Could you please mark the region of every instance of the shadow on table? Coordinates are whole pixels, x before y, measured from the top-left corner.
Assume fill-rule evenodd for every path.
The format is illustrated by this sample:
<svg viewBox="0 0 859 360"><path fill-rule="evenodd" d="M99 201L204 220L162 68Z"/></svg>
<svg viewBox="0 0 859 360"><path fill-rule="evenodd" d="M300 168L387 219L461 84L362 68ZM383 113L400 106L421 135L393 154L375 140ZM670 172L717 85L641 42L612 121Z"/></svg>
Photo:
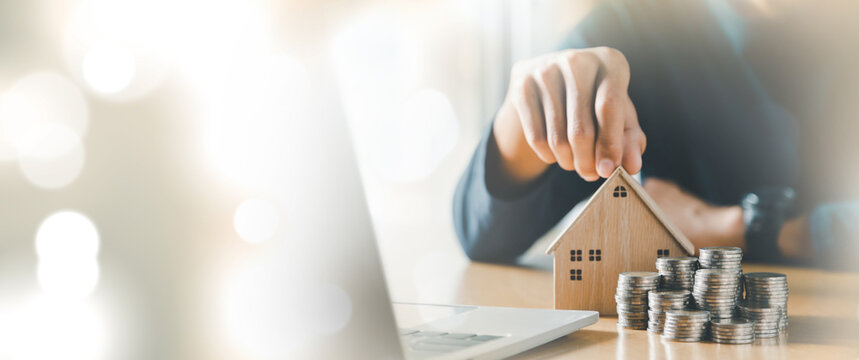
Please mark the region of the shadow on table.
<svg viewBox="0 0 859 360"><path fill-rule="evenodd" d="M520 257L516 263L516 265L523 267L528 268L551 272L553 269L553 257L542 253L538 254L533 253L529 252Z"/></svg>
<svg viewBox="0 0 859 360"><path fill-rule="evenodd" d="M579 352L583 349L616 339L618 336L617 332L590 330L579 330L577 332L555 340L539 347L520 354L514 358L542 359L549 358L554 358L560 355L576 351Z"/></svg>
<svg viewBox="0 0 859 360"><path fill-rule="evenodd" d="M789 316L788 339L790 343L823 344L859 346L859 320L846 318L819 317L809 316Z"/></svg>

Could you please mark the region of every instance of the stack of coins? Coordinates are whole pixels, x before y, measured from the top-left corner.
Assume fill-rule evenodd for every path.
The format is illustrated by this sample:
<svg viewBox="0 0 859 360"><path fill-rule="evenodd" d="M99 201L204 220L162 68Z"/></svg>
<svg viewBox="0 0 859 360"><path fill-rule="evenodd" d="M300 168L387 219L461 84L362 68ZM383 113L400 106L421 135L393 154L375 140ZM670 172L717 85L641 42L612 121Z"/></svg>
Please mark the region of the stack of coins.
<svg viewBox="0 0 859 360"><path fill-rule="evenodd" d="M629 328L643 330L647 328L648 292L652 290L656 290L659 283L660 274L653 272L624 272L619 275L617 289L615 297L617 305L618 321L618 325Z"/></svg>
<svg viewBox="0 0 859 360"><path fill-rule="evenodd" d="M743 254L741 249L737 247L705 247L700 249L700 257L699 259L700 267L706 269L715 269L732 270L737 271L739 278L742 279L743 275L741 264ZM737 299L742 299L743 293L743 285L742 280L739 280L737 288Z"/></svg>
<svg viewBox="0 0 859 360"><path fill-rule="evenodd" d="M781 310L781 316L779 326L779 330L785 330L788 324L787 311L788 287L786 275L778 273L761 272L745 274L744 280L746 291L746 301L752 303L758 304L762 306L777 307Z"/></svg>
<svg viewBox="0 0 859 360"><path fill-rule="evenodd" d="M709 319L709 312L701 310L669 310L666 314L666 320L662 337L666 339L688 342L696 342L704 340L707 336Z"/></svg>
<svg viewBox="0 0 859 360"><path fill-rule="evenodd" d="M746 319L731 319L727 320L711 321L710 328L713 341L717 343L730 344L748 344L754 342L755 338L755 333L754 322Z"/></svg>
<svg viewBox="0 0 859 360"><path fill-rule="evenodd" d="M654 291L650 291L648 295L648 301L649 305L647 331L655 333L662 333L664 328L665 318L666 311L673 310L679 310L686 309L689 303L690 295L690 291L686 290L658 290Z"/></svg>
<svg viewBox="0 0 859 360"><path fill-rule="evenodd" d="M696 304L699 309L710 311L710 315L713 320L729 319L734 316L738 300L736 291L739 281L737 270L705 269L701 269L696 272L695 282L692 293Z"/></svg>
<svg viewBox="0 0 859 360"><path fill-rule="evenodd" d="M756 338L768 338L775 337L779 335L782 312L781 308L777 307L771 307L767 304L761 304L746 302L739 306L741 318L754 321L754 330Z"/></svg>
<svg viewBox="0 0 859 360"><path fill-rule="evenodd" d="M661 287L665 289L686 290L692 290L695 272L698 268L697 258L693 257L661 257L656 259L656 267L659 273L662 277L662 282Z"/></svg>

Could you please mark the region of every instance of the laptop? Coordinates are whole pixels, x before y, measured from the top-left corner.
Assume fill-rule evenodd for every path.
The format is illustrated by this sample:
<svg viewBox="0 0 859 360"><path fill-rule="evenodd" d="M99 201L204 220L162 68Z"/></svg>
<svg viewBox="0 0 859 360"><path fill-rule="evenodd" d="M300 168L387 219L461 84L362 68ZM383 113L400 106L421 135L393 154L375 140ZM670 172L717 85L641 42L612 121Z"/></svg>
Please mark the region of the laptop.
<svg viewBox="0 0 859 360"><path fill-rule="evenodd" d="M307 133L326 134L324 139L316 138L313 155L319 157L311 162L319 165L312 173L303 173L304 194L311 194L317 215L305 218L304 225L314 229L325 229L313 243L320 247L308 253L327 254L321 259L307 263L312 269L302 271L328 278L322 281L334 282L347 294L352 303L351 317L347 325L335 334L330 334L314 348L297 357L328 359L346 358L389 359L496 359L508 357L574 332L598 321L598 313L594 311L555 310L393 302L389 297L382 266L346 121L339 110L339 104L327 102L328 111L311 125L314 129ZM334 187L330 179L339 179Z"/></svg>

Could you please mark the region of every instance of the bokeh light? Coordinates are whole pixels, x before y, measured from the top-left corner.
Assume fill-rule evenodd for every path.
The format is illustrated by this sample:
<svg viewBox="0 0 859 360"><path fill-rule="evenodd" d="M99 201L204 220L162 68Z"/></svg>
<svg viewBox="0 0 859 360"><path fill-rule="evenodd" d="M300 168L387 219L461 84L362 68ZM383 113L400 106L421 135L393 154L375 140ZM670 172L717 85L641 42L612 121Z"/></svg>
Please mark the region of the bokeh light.
<svg viewBox="0 0 859 360"><path fill-rule="evenodd" d="M407 25L403 18L392 11L381 7L369 10L345 24L339 33L332 39L331 50L332 60L350 117L374 109L373 104L380 100L392 100L388 96L401 94L420 81L422 74L421 70L425 56L421 51L421 43ZM371 104L362 103L361 100L374 100Z"/></svg>
<svg viewBox="0 0 859 360"><path fill-rule="evenodd" d="M94 224L85 216L77 212L69 211L63 211L51 215L42 222L36 234L36 250L39 262L38 269L38 279L41 287L45 293L55 297L67 299L83 299L93 292L97 285L99 277L99 268L97 260L100 245L98 232Z"/></svg>
<svg viewBox="0 0 859 360"><path fill-rule="evenodd" d="M447 95L437 89L422 87L426 79L422 79L425 58L419 38L411 33L408 25L383 9L375 9L347 24L333 41L331 50L344 105L361 159L369 166L373 174L387 181L406 182L422 179L432 173L455 146L458 135L458 126L456 113ZM354 71L357 67L363 71Z"/></svg>
<svg viewBox="0 0 859 360"><path fill-rule="evenodd" d="M48 123L30 127L28 132L22 136L17 145L19 168L26 179L36 186L47 189L56 189L64 187L73 182L81 174L85 161L85 152L79 137L65 125Z"/></svg>
<svg viewBox="0 0 859 360"><path fill-rule="evenodd" d="M67 260L63 261L40 261L38 265L37 276L41 289L49 296L66 299L84 299L93 293L99 281L100 272L98 264L94 261L76 261Z"/></svg>
<svg viewBox="0 0 859 360"><path fill-rule="evenodd" d="M424 89L414 93L403 104L399 115L392 123L388 129L391 133L384 138L390 139L391 151L387 152L388 156L376 164L382 171L386 172L386 177L394 180L405 181L417 180L428 176L455 147L458 135L458 126L456 113L450 100L444 93L435 89Z"/></svg>
<svg viewBox="0 0 859 360"><path fill-rule="evenodd" d="M57 73L44 71L31 73L21 77L8 89L0 95L0 160L13 160L20 151L19 147L30 145L39 137L38 132L47 129L55 129L59 126L67 128L76 138L82 138L87 131L89 118L88 106L83 95L72 81Z"/></svg>
<svg viewBox="0 0 859 360"><path fill-rule="evenodd" d="M59 359L94 360L103 359L107 348L107 330L102 315L91 305L78 302L55 301L45 298L37 298L15 308L0 318L0 336L3 340L3 346L0 346L0 358L20 360L54 360Z"/></svg>
<svg viewBox="0 0 859 360"><path fill-rule="evenodd" d="M255 243L264 241L272 237L277 230L279 219L277 208L270 201L258 199L249 199L241 203L237 209L234 216L234 226L239 237L248 242Z"/></svg>
<svg viewBox="0 0 859 360"><path fill-rule="evenodd" d="M172 2L161 0L142 1L124 0L82 0L67 16L62 31L62 52L68 69L74 78L85 83L90 90L106 99L117 101L126 101L136 99L146 95L162 84L167 77L174 56L173 52L180 45L183 38L179 25L179 10L184 10L184 1Z"/></svg>
<svg viewBox="0 0 859 360"><path fill-rule="evenodd" d="M63 261L67 259L96 259L99 249L99 234L93 222L82 214L72 211L62 211L53 214L46 218L39 227L36 236L36 250L40 261Z"/></svg>
<svg viewBox="0 0 859 360"><path fill-rule="evenodd" d="M89 86L97 92L104 94L110 94L120 92L130 85L135 75L135 60L133 55L124 47L118 44L104 43L95 45L88 51L83 60L83 76Z"/></svg>

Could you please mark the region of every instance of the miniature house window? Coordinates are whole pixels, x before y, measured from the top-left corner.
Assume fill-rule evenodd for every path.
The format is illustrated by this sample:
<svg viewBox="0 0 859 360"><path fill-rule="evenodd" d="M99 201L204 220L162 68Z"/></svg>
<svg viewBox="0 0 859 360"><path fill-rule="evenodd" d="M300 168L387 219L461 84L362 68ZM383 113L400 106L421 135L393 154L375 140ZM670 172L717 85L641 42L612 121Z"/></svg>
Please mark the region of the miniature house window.
<svg viewBox="0 0 859 360"><path fill-rule="evenodd" d="M601 249L595 249L597 250L591 249L589 251L589 261L601 261Z"/></svg>
<svg viewBox="0 0 859 360"><path fill-rule="evenodd" d="M578 250L571 250L570 253L571 257L570 260L571 262L582 261L582 250L580 249L576 249Z"/></svg>
<svg viewBox="0 0 859 360"><path fill-rule="evenodd" d="M670 254L668 249L658 249L657 252L657 257L668 256Z"/></svg>
<svg viewBox="0 0 859 360"><path fill-rule="evenodd" d="M582 280L582 270L580 269L571 269L570 272L570 280L574 281L578 281Z"/></svg>
<svg viewBox="0 0 859 360"><path fill-rule="evenodd" d="M625 187L626 186L619 185L621 186L616 186L613 191L613 197L618 198L618 197L623 198L627 197L627 191Z"/></svg>

